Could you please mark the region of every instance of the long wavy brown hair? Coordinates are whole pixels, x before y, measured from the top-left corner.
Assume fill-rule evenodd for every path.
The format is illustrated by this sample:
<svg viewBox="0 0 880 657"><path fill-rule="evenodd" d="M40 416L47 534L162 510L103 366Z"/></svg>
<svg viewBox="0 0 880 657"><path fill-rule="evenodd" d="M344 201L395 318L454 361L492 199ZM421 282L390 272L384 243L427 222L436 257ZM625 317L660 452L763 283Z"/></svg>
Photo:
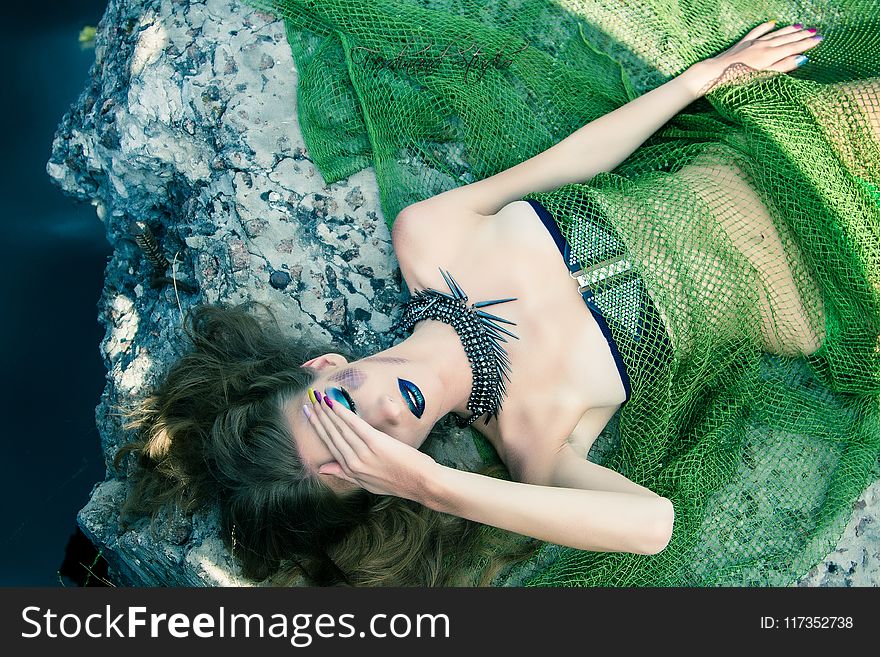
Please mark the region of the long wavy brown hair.
<svg viewBox="0 0 880 657"><path fill-rule="evenodd" d="M191 347L173 364L154 391L126 408L117 407L126 430L134 432L134 439L119 450L115 460L118 469L130 454L136 463L129 465L131 488L121 513L124 523L145 515L155 518L169 504L188 514L209 504L219 504L223 541L238 560L246 577L267 584L283 585L302 582L312 585L394 586L488 586L503 569L535 554L540 541L436 511L404 498L377 495L363 489L340 496L305 467L282 410L287 400L307 389L316 372L300 364L325 352L343 353L350 362L358 357L334 346L305 342L283 335L270 308L254 300L239 306L199 305L189 310L182 325ZM425 443L446 437L452 426L441 421L432 430ZM484 475L509 478L502 464L480 470ZM250 308L265 310L265 318Z"/></svg>

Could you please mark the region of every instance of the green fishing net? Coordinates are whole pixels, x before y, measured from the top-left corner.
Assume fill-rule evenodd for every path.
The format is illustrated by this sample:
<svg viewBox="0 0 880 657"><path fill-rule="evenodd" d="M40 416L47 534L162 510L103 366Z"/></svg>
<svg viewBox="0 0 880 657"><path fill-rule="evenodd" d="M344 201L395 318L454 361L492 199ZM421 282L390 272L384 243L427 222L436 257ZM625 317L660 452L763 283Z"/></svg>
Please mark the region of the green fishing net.
<svg viewBox="0 0 880 657"><path fill-rule="evenodd" d="M826 40L808 52L809 63L790 73L739 71L670 120L616 169L553 191L527 194L544 204L569 240L589 208L598 209L620 234L666 327L633 342L611 323L632 382L632 396L615 415L589 457L674 501L676 515L672 541L660 554L598 553L544 544L537 556L497 583L566 586L779 586L793 583L835 547L859 494L878 476L880 424L880 2L655 0L624 1L472 0L246 0L250 4L285 20L299 84L296 110L310 156L328 184L373 166L388 225L404 206L502 171L558 143L581 126L672 78L693 63L720 53L765 20L816 27Z"/></svg>

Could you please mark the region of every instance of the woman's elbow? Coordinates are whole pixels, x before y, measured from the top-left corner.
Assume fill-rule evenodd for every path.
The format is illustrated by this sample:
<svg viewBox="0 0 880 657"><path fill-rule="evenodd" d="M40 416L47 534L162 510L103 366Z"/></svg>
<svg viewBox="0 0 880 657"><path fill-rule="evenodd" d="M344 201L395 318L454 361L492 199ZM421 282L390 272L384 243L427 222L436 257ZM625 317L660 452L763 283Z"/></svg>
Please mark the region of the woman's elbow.
<svg viewBox="0 0 880 657"><path fill-rule="evenodd" d="M670 499L663 497L658 497L659 510L652 516L652 522L648 523L642 548L638 553L648 555L654 555L663 551L670 542L673 531L675 511Z"/></svg>

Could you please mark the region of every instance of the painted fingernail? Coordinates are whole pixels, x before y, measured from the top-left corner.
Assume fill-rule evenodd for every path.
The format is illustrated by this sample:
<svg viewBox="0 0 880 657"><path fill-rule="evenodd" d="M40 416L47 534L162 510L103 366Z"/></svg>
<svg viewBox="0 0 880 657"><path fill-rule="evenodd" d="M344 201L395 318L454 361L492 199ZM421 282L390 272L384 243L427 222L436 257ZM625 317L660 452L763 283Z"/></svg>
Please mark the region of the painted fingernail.
<svg viewBox="0 0 880 657"><path fill-rule="evenodd" d="M811 33L815 33L817 32L817 28L809 28L805 31L807 31Z"/></svg>
<svg viewBox="0 0 880 657"><path fill-rule="evenodd" d="M803 27L803 25L799 23L797 23L792 26L797 29L802 29Z"/></svg>
<svg viewBox="0 0 880 657"><path fill-rule="evenodd" d="M817 35L813 38L817 41L820 41L824 39L824 36L820 35Z"/></svg>
<svg viewBox="0 0 880 657"><path fill-rule="evenodd" d="M314 391L312 388L308 388L307 393L308 391L308 396L310 400L312 403L316 403L316 399Z"/></svg>
<svg viewBox="0 0 880 657"><path fill-rule="evenodd" d="M324 400L328 407L332 409L333 407L333 403L331 399L326 396L325 395Z"/></svg>
<svg viewBox="0 0 880 657"><path fill-rule="evenodd" d="M326 400L326 396L322 396L321 392L317 391L314 392L316 399L316 403L321 404L322 400Z"/></svg>
<svg viewBox="0 0 880 657"><path fill-rule="evenodd" d="M307 406L309 405L303 405L303 412L306 418L306 419L310 419L311 415L311 409Z"/></svg>
<svg viewBox="0 0 880 657"><path fill-rule="evenodd" d="M799 55L795 58L795 62L797 66L800 66L804 64L808 61L809 61L807 56L803 55Z"/></svg>

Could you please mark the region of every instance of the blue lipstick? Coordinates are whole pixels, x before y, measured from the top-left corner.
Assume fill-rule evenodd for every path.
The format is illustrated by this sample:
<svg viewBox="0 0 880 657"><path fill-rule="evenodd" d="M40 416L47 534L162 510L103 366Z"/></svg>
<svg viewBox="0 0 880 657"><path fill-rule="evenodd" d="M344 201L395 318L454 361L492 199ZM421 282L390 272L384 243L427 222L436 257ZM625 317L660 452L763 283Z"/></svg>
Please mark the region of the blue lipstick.
<svg viewBox="0 0 880 657"><path fill-rule="evenodd" d="M412 412L417 418L421 418L425 409L425 402L424 397L419 388L411 382L403 379L398 378L398 383L401 394Z"/></svg>

